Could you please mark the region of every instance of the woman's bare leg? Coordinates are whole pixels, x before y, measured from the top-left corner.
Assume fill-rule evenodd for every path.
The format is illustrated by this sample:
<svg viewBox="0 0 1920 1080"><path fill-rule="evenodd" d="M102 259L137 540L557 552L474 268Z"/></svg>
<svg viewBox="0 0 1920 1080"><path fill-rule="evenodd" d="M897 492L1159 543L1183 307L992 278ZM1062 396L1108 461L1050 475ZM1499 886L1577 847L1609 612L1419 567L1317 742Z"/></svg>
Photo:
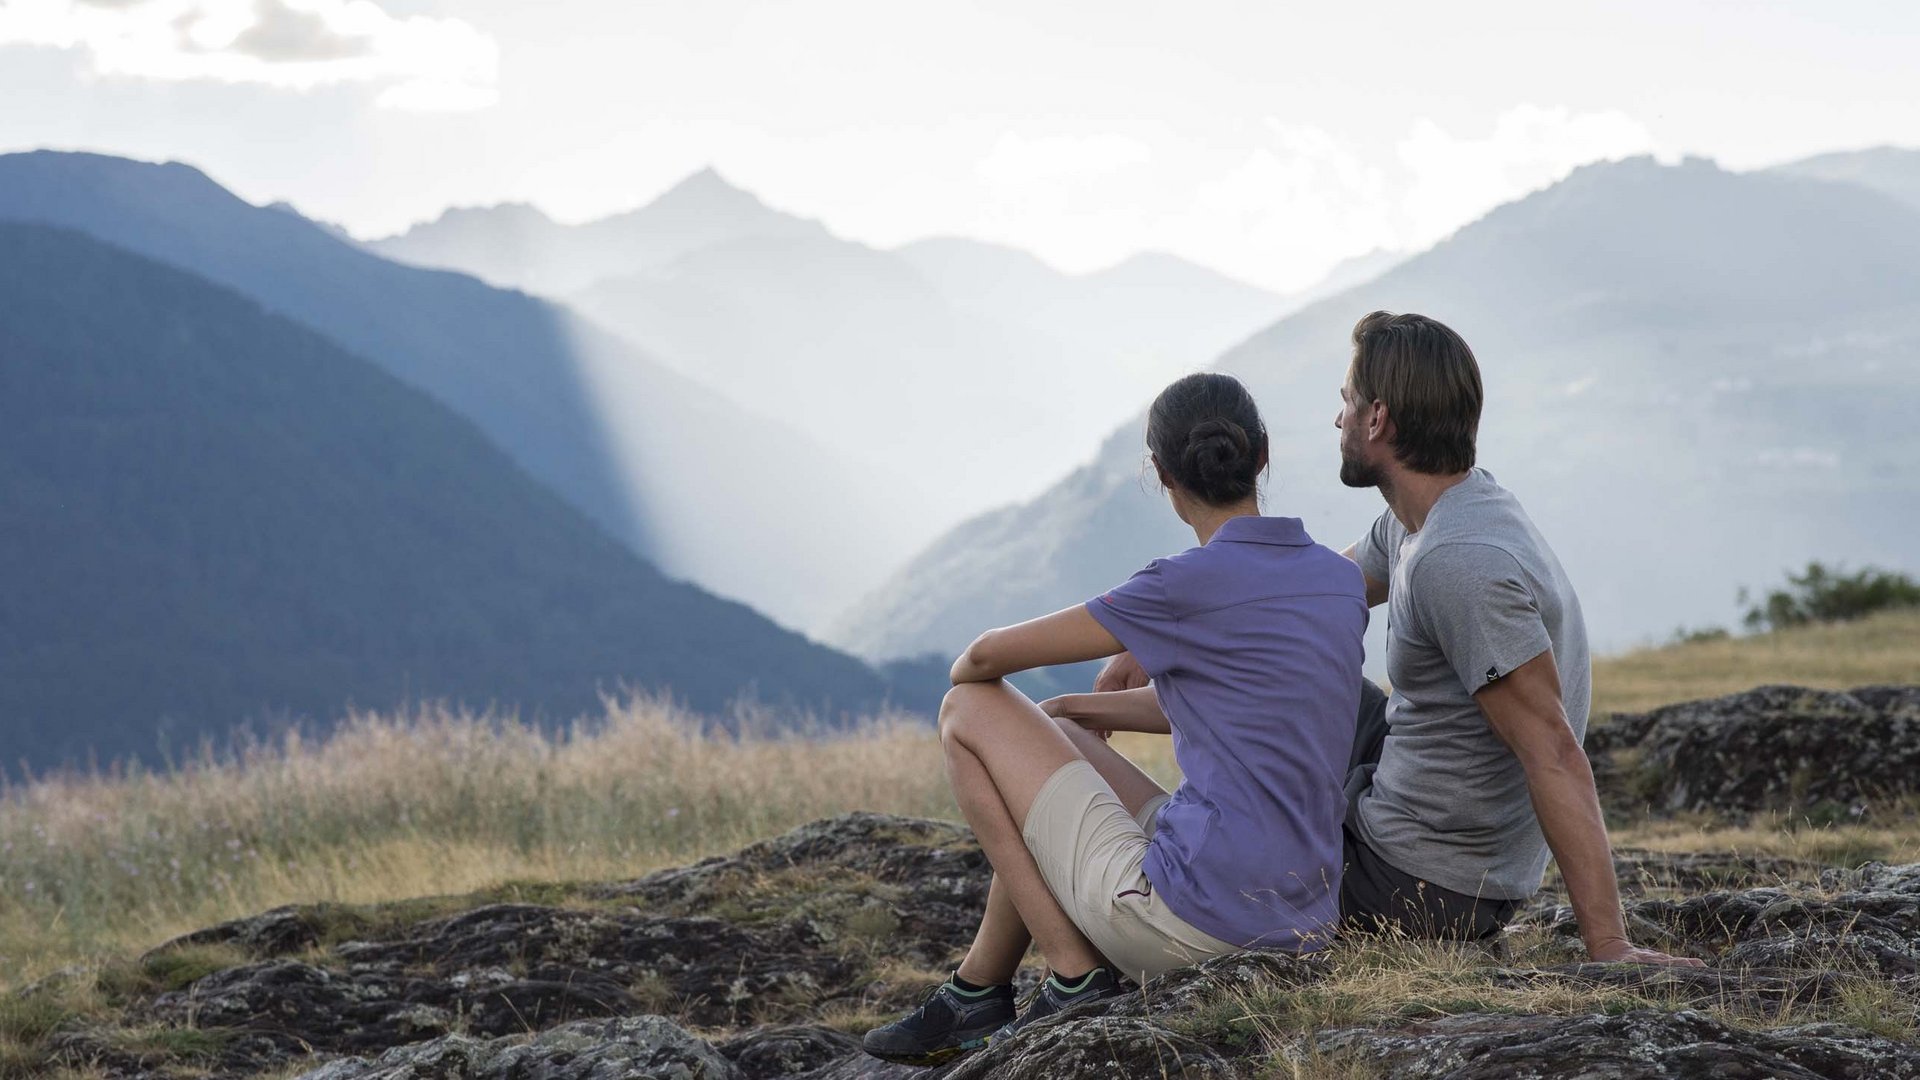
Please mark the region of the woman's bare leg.
<svg viewBox="0 0 1920 1080"><path fill-rule="evenodd" d="M985 912L971 947L957 970L960 977L975 985L993 985L1010 982L1033 939L999 876L995 873L990 884Z"/></svg>
<svg viewBox="0 0 1920 1080"><path fill-rule="evenodd" d="M960 977L978 986L1010 982L1033 939L997 874L990 885L985 912L972 945L958 970ZM1116 792L1129 814L1137 815L1150 800L1167 792L1154 779L1096 735L1070 720L1057 720L1056 725Z"/></svg>
<svg viewBox="0 0 1920 1080"><path fill-rule="evenodd" d="M1056 724L1072 743L1079 754L1089 762L1112 789L1130 815L1137 816L1147 803L1159 796L1168 794L1160 784L1098 735L1068 719L1057 719Z"/></svg>
<svg viewBox="0 0 1920 1080"><path fill-rule="evenodd" d="M961 684L948 693L940 712L940 730L951 784L962 812L996 872L974 952L960 965L963 979L1002 982L1006 954L1028 933L1055 970L1075 976L1103 963L1103 958L1068 917L1048 887L1023 839L1022 826L1040 789L1059 767L1082 758L1071 740L1028 698L1003 682ZM994 892L1003 893L1006 903L995 906Z"/></svg>

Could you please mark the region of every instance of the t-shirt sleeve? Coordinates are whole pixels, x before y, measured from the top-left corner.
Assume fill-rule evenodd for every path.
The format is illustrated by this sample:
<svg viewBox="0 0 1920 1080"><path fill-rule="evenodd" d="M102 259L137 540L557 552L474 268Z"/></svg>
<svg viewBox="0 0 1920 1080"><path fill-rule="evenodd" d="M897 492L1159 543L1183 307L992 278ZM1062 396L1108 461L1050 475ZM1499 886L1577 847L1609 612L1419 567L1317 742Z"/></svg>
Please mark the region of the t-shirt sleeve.
<svg viewBox="0 0 1920 1080"><path fill-rule="evenodd" d="M1135 657L1149 677L1157 677L1174 667L1178 658L1178 618L1169 599L1166 580L1168 571L1164 560L1156 560L1114 589L1087 602L1087 611Z"/></svg>
<svg viewBox="0 0 1920 1080"><path fill-rule="evenodd" d="M1471 695L1549 649L1552 643L1532 590L1513 556L1497 547L1481 544L1449 544L1424 553L1414 570L1410 586L1420 624L1439 647L1464 688Z"/></svg>
<svg viewBox="0 0 1920 1080"><path fill-rule="evenodd" d="M1388 552L1393 542L1391 532L1396 523L1390 509L1380 515L1369 530L1354 546L1356 561L1366 578L1378 583L1386 584L1391 579Z"/></svg>

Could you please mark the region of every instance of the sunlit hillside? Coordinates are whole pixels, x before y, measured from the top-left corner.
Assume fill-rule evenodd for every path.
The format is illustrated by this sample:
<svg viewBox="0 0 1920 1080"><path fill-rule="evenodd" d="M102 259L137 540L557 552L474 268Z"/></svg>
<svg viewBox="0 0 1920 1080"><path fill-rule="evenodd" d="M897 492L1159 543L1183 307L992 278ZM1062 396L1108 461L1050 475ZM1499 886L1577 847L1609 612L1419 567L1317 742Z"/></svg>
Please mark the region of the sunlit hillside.
<svg viewBox="0 0 1920 1080"><path fill-rule="evenodd" d="M1810 626L1782 633L1694 642L1640 650L1596 661L1594 715L1600 719L1614 712L1641 711L1678 700L1731 693L1770 682L1840 690L1874 683L1920 683L1920 609L1883 612L1855 622Z"/></svg>
<svg viewBox="0 0 1920 1080"><path fill-rule="evenodd" d="M624 703L562 737L517 724L429 710L407 717L362 717L321 745L292 741L257 748L236 761L197 763L174 773L52 777L8 790L0 801L0 985L17 984L77 960L132 951L226 918L293 901L361 902L492 889L504 898L539 895L543 883L574 879L618 879L739 847L811 819L855 809L955 818L931 727L920 717L879 718L858 733L828 738L701 735L693 719L649 700ZM1596 669L1598 709L1632 709L1775 681L1840 687L1920 680L1920 611L1777 634L1643 651L1602 661ZM1817 844L1911 861L1920 858L1920 828L1885 822L1830 830L1703 831L1696 825L1620 826L1622 843L1669 848L1804 851ZM1166 741L1123 736L1125 748L1166 779L1174 775ZM742 730L773 730L775 724L746 717Z"/></svg>

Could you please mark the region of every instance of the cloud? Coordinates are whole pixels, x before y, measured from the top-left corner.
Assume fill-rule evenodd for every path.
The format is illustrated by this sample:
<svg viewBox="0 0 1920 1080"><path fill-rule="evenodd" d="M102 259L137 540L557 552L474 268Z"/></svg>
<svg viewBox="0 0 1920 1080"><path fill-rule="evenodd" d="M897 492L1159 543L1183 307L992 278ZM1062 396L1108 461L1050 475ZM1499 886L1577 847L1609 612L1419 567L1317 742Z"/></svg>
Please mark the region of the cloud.
<svg viewBox="0 0 1920 1080"><path fill-rule="evenodd" d="M1152 155L1149 146L1137 140L1116 134L1098 134L1082 136L1048 136L1028 138L1012 131L1002 134L988 153L975 166L976 175L999 187L1018 187L1032 184L1096 179L1148 161Z"/></svg>
<svg viewBox="0 0 1920 1080"><path fill-rule="evenodd" d="M1564 107L1545 108L1523 103L1499 115L1485 138L1457 138L1429 119L1418 120L1397 147L1398 157L1411 176L1401 204L1403 247L1426 247L1497 206L1560 181L1579 165L1652 153L1656 145L1650 131L1636 119L1616 110L1576 113Z"/></svg>
<svg viewBox="0 0 1920 1080"><path fill-rule="evenodd" d="M1198 183L1182 208L1158 222L1161 245L1242 278L1285 291L1307 287L1339 260L1395 245L1387 175L1322 128L1267 121L1265 138L1226 172Z"/></svg>
<svg viewBox="0 0 1920 1080"><path fill-rule="evenodd" d="M497 99L498 45L465 20L422 16L396 17L371 0L0 0L0 43L84 50L97 74L168 81L209 80L303 90L327 85L358 84L379 88L378 106L421 111L462 111L488 107Z"/></svg>
<svg viewBox="0 0 1920 1080"><path fill-rule="evenodd" d="M1498 114L1485 137L1458 137L1428 119L1416 120L1388 158L1364 154L1356 142L1317 126L1266 120L1265 130L1232 164L1190 187L1183 206L1158 220L1151 242L1283 293L1309 286L1339 261L1372 251L1421 251L1497 206L1558 182L1579 165L1655 151L1655 142L1643 124L1618 111L1584 112L1522 104ZM1587 386L1568 387L1569 394L1583 393Z"/></svg>
<svg viewBox="0 0 1920 1080"><path fill-rule="evenodd" d="M344 33L336 30L319 12L292 8L279 0L258 0L256 21L234 38L230 47L236 52L270 62L313 62L348 59L371 55L374 41L370 35Z"/></svg>

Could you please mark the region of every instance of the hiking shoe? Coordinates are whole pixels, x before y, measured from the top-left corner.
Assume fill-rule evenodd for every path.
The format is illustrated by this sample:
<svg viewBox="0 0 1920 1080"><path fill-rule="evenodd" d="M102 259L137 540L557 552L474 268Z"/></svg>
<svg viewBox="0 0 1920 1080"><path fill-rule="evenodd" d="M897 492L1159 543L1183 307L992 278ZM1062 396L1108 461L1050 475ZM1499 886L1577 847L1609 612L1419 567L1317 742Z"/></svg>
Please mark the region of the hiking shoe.
<svg viewBox="0 0 1920 1080"><path fill-rule="evenodd" d="M1128 992L1110 968L1097 967L1071 984L1051 974L1043 981L1023 1012L994 1032L989 1041L995 1043L1006 1040L1033 1022L1086 1002L1118 997Z"/></svg>
<svg viewBox="0 0 1920 1080"><path fill-rule="evenodd" d="M1003 984L976 991L963 990L951 980L935 988L912 1013L896 1022L868 1031L861 1044L866 1053L886 1061L911 1065L934 1065L986 1044L988 1037L1014 1018L1015 1004L1012 986Z"/></svg>

